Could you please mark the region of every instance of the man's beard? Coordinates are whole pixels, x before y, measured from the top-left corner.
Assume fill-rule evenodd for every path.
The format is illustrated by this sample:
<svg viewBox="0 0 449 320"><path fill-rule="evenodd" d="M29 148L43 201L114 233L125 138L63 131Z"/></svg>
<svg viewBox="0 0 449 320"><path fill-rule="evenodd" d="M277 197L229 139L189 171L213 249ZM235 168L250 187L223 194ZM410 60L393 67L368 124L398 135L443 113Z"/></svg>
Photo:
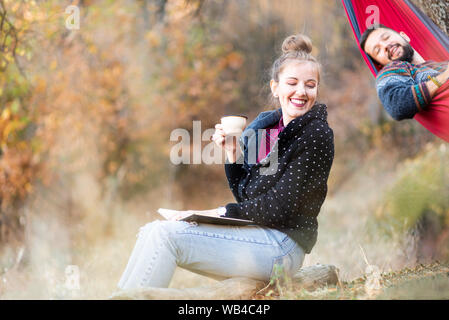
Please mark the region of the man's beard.
<svg viewBox="0 0 449 320"><path fill-rule="evenodd" d="M402 47L403 51L402 55L395 59L392 59L389 51L389 56L390 60L395 61L403 61L407 62L412 63L414 55L414 50L411 46L411 45L407 43L406 45L400 45L398 46Z"/></svg>

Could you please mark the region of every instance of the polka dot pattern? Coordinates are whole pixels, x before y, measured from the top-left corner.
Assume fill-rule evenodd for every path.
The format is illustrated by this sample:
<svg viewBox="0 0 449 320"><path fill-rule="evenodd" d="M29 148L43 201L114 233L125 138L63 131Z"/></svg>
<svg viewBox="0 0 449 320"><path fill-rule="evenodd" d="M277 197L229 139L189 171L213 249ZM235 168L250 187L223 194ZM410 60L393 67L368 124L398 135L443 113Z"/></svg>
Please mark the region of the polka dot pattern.
<svg viewBox="0 0 449 320"><path fill-rule="evenodd" d="M307 113L303 116L292 120L279 135L275 146L276 152L270 153L269 158L252 167L248 170L241 164L226 164L225 169L229 184L237 202L226 205L227 211L226 216L251 220L258 224L277 229L288 234L309 254L316 241L318 225L317 218L327 193L327 182L334 156L334 138L332 129L327 124L327 107L322 104L317 104ZM278 166L269 166L277 158ZM264 174L260 173L265 170Z"/></svg>

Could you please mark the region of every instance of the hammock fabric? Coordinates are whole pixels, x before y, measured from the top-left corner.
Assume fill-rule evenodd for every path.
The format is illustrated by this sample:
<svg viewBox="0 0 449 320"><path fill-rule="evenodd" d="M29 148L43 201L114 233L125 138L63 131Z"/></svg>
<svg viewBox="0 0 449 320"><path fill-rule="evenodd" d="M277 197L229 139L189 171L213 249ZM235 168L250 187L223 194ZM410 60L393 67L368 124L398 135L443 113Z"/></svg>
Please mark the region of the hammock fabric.
<svg viewBox="0 0 449 320"><path fill-rule="evenodd" d="M373 11L366 9L370 6L375 5L379 10L379 23L398 31L403 31L410 37L412 46L425 60L442 61L449 61L449 37L440 29L421 11L412 3L408 0L342 0L345 9L360 50L373 75L377 75L381 67L374 63L370 57L361 49L359 40L362 34L366 29L367 20L372 20ZM416 114L414 119L435 135L449 142L449 86L446 82L437 92L427 109Z"/></svg>

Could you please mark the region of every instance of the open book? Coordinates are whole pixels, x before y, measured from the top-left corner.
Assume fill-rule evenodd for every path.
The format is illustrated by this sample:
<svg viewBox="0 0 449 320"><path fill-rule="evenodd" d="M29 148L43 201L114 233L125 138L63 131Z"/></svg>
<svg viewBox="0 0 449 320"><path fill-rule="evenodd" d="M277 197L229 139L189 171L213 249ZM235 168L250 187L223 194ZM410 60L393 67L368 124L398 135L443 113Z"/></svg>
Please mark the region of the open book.
<svg viewBox="0 0 449 320"><path fill-rule="evenodd" d="M241 226L248 225L252 225L256 224L253 221L249 220L238 219L220 216L226 214L226 210L223 206L218 208L209 210L192 210L182 211L160 208L158 209L158 213L162 215L165 219L170 220L177 220L189 222L206 223L210 224L229 225ZM179 217L183 216L180 220L175 218L179 216Z"/></svg>

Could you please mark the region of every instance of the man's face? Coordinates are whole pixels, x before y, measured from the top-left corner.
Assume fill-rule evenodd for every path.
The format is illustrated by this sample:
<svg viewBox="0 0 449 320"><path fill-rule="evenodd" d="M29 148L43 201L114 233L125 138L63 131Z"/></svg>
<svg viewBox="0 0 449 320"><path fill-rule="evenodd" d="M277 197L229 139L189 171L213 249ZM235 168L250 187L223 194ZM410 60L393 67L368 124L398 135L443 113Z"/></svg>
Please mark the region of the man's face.
<svg viewBox="0 0 449 320"><path fill-rule="evenodd" d="M383 66L384 66L393 61L403 61L412 62L414 54L414 51L408 42L409 40L405 34L401 33L401 34L389 29L380 28L373 31L369 36L365 44L365 49L366 53Z"/></svg>

